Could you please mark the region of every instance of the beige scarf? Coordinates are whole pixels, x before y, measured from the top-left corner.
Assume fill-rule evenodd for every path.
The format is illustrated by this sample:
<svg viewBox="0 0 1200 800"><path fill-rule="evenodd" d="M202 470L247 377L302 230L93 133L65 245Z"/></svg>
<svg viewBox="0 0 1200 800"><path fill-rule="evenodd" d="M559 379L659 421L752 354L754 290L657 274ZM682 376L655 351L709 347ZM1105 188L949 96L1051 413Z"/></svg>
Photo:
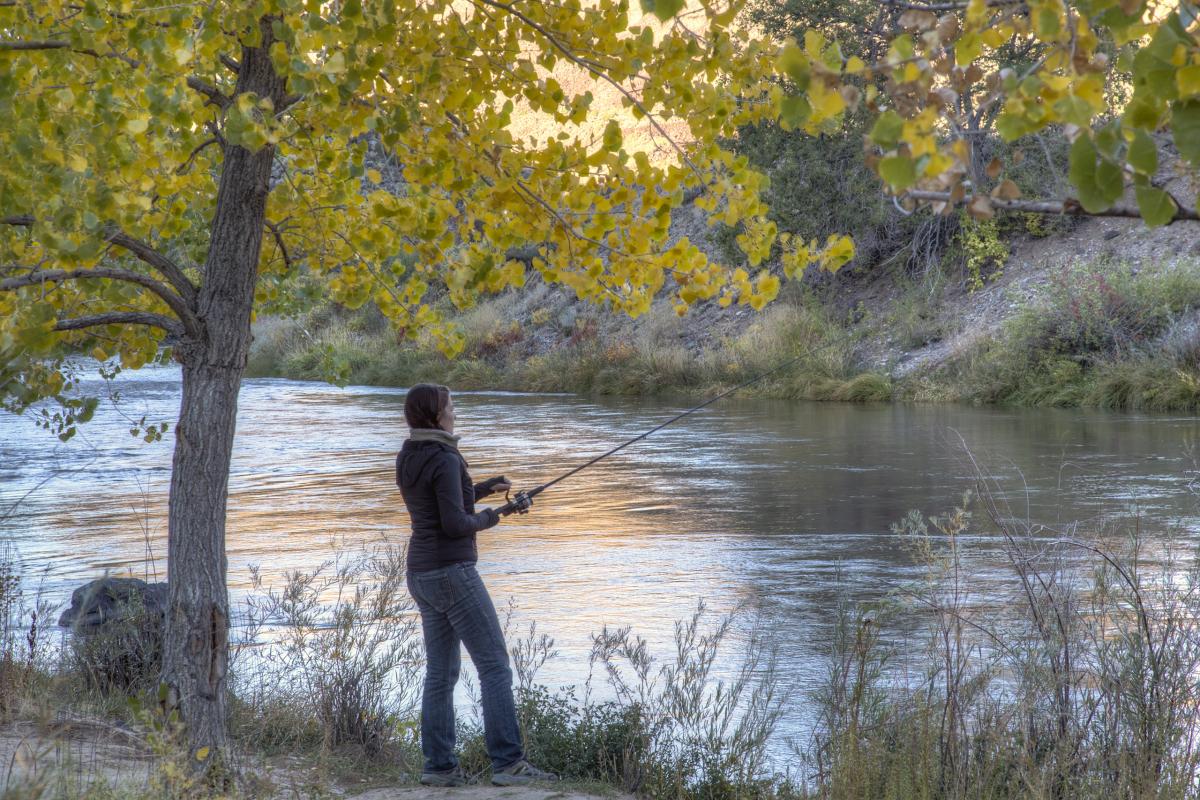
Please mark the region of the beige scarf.
<svg viewBox="0 0 1200 800"><path fill-rule="evenodd" d="M451 447L457 450L457 446L461 437L452 434L441 429L430 429L416 428L410 430L410 435L409 439L412 441L436 441Z"/></svg>

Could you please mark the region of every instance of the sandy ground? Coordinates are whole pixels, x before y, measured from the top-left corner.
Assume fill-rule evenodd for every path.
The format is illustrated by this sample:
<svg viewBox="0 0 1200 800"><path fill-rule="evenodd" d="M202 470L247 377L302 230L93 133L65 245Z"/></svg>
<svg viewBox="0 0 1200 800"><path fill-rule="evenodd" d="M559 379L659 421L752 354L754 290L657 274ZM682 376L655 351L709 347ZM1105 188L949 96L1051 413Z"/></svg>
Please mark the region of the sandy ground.
<svg viewBox="0 0 1200 800"><path fill-rule="evenodd" d="M595 800L596 795L582 794L573 789L558 790L549 788L513 787L496 787L488 785L443 789L428 787L406 787L374 789L361 794L351 795L355 800ZM614 794L605 796L611 798L628 798L629 796Z"/></svg>
<svg viewBox="0 0 1200 800"><path fill-rule="evenodd" d="M0 796L23 789L56 790L59 795L87 797L86 787L100 784L135 789L147 786L156 762L143 740L122 728L91 720L60 719L46 725L23 721L0 726ZM311 765L296 757L251 766L245 774L264 790L260 796L285 800L298 800L311 797L341 797L359 800L596 800L597 796L615 800L634 800L629 796L599 786L582 788L577 785L526 787L495 787L488 784L454 788L441 788L407 785L371 788L365 791L347 786L313 784Z"/></svg>
<svg viewBox="0 0 1200 800"><path fill-rule="evenodd" d="M132 734L117 727L91 721L63 719L43 726L27 722L14 722L0 728L0 795L9 789L24 786L81 786L100 781L113 785L145 785L153 763L142 742Z"/></svg>

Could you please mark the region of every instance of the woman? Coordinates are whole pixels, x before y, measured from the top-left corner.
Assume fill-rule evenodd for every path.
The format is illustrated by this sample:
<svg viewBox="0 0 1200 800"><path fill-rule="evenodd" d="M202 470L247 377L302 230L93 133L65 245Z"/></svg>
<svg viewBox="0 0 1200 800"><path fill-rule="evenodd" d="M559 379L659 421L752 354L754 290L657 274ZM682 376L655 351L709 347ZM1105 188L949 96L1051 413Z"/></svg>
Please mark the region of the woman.
<svg viewBox="0 0 1200 800"><path fill-rule="evenodd" d="M424 760L421 784L454 787L468 782L455 756L455 722L453 695L460 668L460 642L465 645L480 677L486 746L493 765L493 785L513 785L558 778L535 767L525 760L516 716L508 654L493 603L477 571L476 533L498 524L501 515L493 508L475 512L474 501L495 491L506 492L512 487L503 475L473 486L454 434L455 410L446 386L418 384L406 396L405 416L411 432L397 458L397 482L411 517L412 533L408 551L408 587L421 612L427 660L422 706L421 741ZM528 509L531 500L520 504L505 505L505 514Z"/></svg>

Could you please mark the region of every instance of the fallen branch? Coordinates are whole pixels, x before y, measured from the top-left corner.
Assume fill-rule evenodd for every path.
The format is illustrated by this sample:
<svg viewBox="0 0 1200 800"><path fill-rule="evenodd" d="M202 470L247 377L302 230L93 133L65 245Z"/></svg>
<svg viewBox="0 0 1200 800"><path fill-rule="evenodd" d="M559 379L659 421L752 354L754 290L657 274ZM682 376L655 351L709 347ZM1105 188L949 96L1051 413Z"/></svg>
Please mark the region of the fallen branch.
<svg viewBox="0 0 1200 800"><path fill-rule="evenodd" d="M1116 205L1102 212L1088 212L1080 204L1078 200L1070 198L1062 201L1042 201L1015 199L1009 200L982 194L967 194L959 198L953 198L951 192L912 190L901 195L900 199L907 198L926 203L945 203L952 206L969 205L978 199L985 200L992 208L1010 211L1091 217L1108 217L1141 219L1142 215L1136 207L1124 205ZM1168 225L1178 221L1200 221L1200 215L1197 211L1180 205Z"/></svg>

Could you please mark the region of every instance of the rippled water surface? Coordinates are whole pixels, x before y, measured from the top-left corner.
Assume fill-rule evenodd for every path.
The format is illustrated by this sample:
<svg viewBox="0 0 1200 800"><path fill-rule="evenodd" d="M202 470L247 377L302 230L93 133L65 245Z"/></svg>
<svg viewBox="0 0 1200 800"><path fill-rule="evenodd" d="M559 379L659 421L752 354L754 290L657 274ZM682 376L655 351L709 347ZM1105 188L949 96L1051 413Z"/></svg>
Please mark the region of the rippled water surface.
<svg viewBox="0 0 1200 800"><path fill-rule="evenodd" d="M802 732L806 719L802 692L818 681L837 604L878 599L917 575L911 556L889 527L913 508L932 515L950 509L975 480L964 442L987 471L998 478L1014 514L1050 524L1139 511L1146 529L1200 535L1194 480L1200 420L1184 416L1139 416L1055 410L1020 411L941 406L875 406L724 400L552 489L539 498L535 512L480 534L480 570L499 605L514 600L519 624L536 619L540 631L554 636L561 654L541 675L551 685L583 681L592 633L604 625L632 625L668 656L673 621L687 617L701 597L718 611L743 603L759 611L780 651L787 682L797 693L784 722L784 733ZM394 456L404 437L403 390L252 379L244 384L230 487L228 543L230 585L236 602L246 595L253 565L270 585L289 569L310 569L338 554L359 554L381 540L404 542L408 521L394 483ZM61 602L77 584L108 571L164 579L166 496L173 436L151 446L129 436L130 420L173 421L179 404L178 371L157 368L119 378L120 405L108 405L66 445L22 418L0 414L0 517L0 539L13 543L24 565L26 586ZM477 480L504 472L521 488L540 483L679 412L683 404L552 395L457 393L460 445ZM985 581L998 544L984 533L969 544ZM98 381L84 388L104 395L108 390Z"/></svg>

